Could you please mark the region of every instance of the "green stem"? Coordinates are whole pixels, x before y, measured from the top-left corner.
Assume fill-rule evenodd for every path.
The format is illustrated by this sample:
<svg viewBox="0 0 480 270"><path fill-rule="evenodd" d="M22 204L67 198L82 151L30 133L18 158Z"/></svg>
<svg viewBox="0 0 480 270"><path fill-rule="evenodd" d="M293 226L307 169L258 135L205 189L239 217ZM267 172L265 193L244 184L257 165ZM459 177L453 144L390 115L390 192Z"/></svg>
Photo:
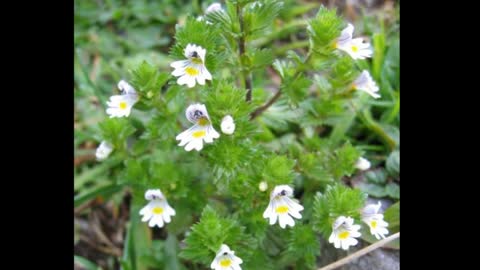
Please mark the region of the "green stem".
<svg viewBox="0 0 480 270"><path fill-rule="evenodd" d="M368 128L377 134L382 140L386 142L387 146L393 151L396 147L396 143L384 130L372 117L369 110L364 110L361 117L360 118Z"/></svg>
<svg viewBox="0 0 480 270"><path fill-rule="evenodd" d="M242 7L241 7L239 2L237 2L236 7L237 15L239 19L240 29L240 34L238 42L239 52L240 61L242 73L243 75L244 85L246 89L247 93L246 94L246 101L249 102L252 100L252 77L250 73L246 70L244 65L243 63L242 56L246 53L244 25L242 10Z"/></svg>
<svg viewBox="0 0 480 270"><path fill-rule="evenodd" d="M309 41L307 40L303 41L299 41L293 42L275 49L275 54L278 55L283 55L289 50L300 48L308 47L309 45Z"/></svg>

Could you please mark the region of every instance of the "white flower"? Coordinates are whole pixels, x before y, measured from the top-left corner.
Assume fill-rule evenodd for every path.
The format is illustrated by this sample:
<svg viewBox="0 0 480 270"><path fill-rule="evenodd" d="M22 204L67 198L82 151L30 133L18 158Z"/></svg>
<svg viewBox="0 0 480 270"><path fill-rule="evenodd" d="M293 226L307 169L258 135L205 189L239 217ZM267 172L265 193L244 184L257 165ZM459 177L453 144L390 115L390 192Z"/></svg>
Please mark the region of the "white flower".
<svg viewBox="0 0 480 270"><path fill-rule="evenodd" d="M383 220L384 217L383 214L379 214L378 212L381 207L381 203L379 200L377 204L370 204L365 207L362 211L362 221L366 223L370 228L370 233L375 236L378 240L381 238L385 238L385 235L389 233L387 229L388 223Z"/></svg>
<svg viewBox="0 0 480 270"><path fill-rule="evenodd" d="M123 117L127 116L128 117L134 104L138 101L138 96L134 88L125 81L121 80L118 84L118 88L122 91L122 95L117 95L111 96L109 101L107 101L108 109L107 107L106 113L110 115L110 118L117 117Z"/></svg>
<svg viewBox="0 0 480 270"><path fill-rule="evenodd" d="M188 84L186 85L190 88L195 86L196 82L201 85L205 85L205 80L212 80L212 76L205 66L205 60L206 50L199 46L192 44L188 44L184 50L184 54L187 60L182 60L173 62L170 66L175 69L172 73L172 75L178 77L177 82L180 85Z"/></svg>
<svg viewBox="0 0 480 270"><path fill-rule="evenodd" d="M352 39L353 35L354 27L350 22L347 27L342 31L340 36L336 42L335 47L346 52L354 59L364 59L372 56L373 51L372 50L369 43L363 43L363 38L358 38Z"/></svg>
<svg viewBox="0 0 480 270"><path fill-rule="evenodd" d="M241 270L240 264L244 263L243 262L240 258L234 255L234 251L230 250L230 249L227 245L223 244L222 243L221 247L217 253L215 258L212 262L211 265L211 269L218 270Z"/></svg>
<svg viewBox="0 0 480 270"><path fill-rule="evenodd" d="M352 84L352 88L360 90L365 92L372 96L374 98L379 98L380 96L377 92L379 91L379 87L377 86L375 82L372 78L370 74L367 70L363 70L362 72L355 80Z"/></svg>
<svg viewBox="0 0 480 270"><path fill-rule="evenodd" d="M150 201L146 206L141 209L139 213L143 216L142 218L142 222L146 222L149 221L148 224L150 227L154 227L156 225L160 228L164 227L164 223L168 223L171 222L171 216L175 216L176 212L168 203L166 199L160 190L161 189L151 189L146 191L145 195L145 199Z"/></svg>
<svg viewBox="0 0 480 270"><path fill-rule="evenodd" d="M362 170L368 170L370 168L371 164L368 160L362 157L360 157L357 161L355 165L356 168Z"/></svg>
<svg viewBox="0 0 480 270"><path fill-rule="evenodd" d="M235 128L235 124L232 117L229 115L224 116L221 123L221 129L224 134L230 135L234 133Z"/></svg>
<svg viewBox="0 0 480 270"><path fill-rule="evenodd" d="M286 225L293 227L295 223L293 217L297 219L303 218L299 212L305 208L290 198L293 196L293 189L287 185L280 185L275 187L271 193L269 205L263 214L263 218L269 218L270 226L276 223L278 217L280 227L285 229Z"/></svg>
<svg viewBox="0 0 480 270"><path fill-rule="evenodd" d="M264 181L263 181L259 183L259 189L261 192L265 192L267 190L268 186L268 184Z"/></svg>
<svg viewBox="0 0 480 270"><path fill-rule="evenodd" d="M212 125L205 105L201 104L193 104L188 107L186 111L186 116L189 121L194 124L192 127L181 133L176 137L176 140L180 140L179 146L185 146L185 151L190 151L193 149L200 151L203 147L203 140L206 143L212 143L214 138L215 139L219 138L220 134L214 129Z"/></svg>
<svg viewBox="0 0 480 270"><path fill-rule="evenodd" d="M360 225L353 225L354 220L350 217L339 216L332 225L333 229L332 233L329 238L329 243L334 243L335 248L341 248L348 251L349 246L354 246L359 242L355 238L361 236L361 233L357 231L360 229Z"/></svg>
<svg viewBox="0 0 480 270"><path fill-rule="evenodd" d="M207 14L213 12L219 11L223 11L222 7L220 3L212 3L212 4L208 6L205 12L205 14Z"/></svg>
<svg viewBox="0 0 480 270"><path fill-rule="evenodd" d="M113 150L113 146L109 143L106 141L102 141L101 143L96 150L96 159L99 161L106 159L110 154Z"/></svg>

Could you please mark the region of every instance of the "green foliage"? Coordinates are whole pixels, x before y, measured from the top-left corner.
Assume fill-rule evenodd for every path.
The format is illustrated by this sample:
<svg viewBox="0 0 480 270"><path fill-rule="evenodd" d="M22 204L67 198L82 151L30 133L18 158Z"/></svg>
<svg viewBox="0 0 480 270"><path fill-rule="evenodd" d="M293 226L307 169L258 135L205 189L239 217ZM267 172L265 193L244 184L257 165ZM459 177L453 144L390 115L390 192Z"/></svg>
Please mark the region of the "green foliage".
<svg viewBox="0 0 480 270"><path fill-rule="evenodd" d="M244 30L244 35L252 39L260 37L267 32L269 27L277 16L281 10L283 6L283 2L276 0L266 0L259 2L255 2L245 6L243 10Z"/></svg>
<svg viewBox="0 0 480 270"><path fill-rule="evenodd" d="M339 184L332 186L328 186L324 194L318 194L315 198L313 219L314 228L324 236L327 240L332 231L332 226L335 220L340 216L349 216L356 220L358 224L360 220L360 211L364 206L366 198L366 194L357 189L352 189Z"/></svg>
<svg viewBox="0 0 480 270"><path fill-rule="evenodd" d="M388 173L393 176L396 176L400 174L400 151L393 151L389 156L386 161L386 168Z"/></svg>
<svg viewBox="0 0 480 270"><path fill-rule="evenodd" d="M354 166L360 155L357 149L352 146L350 142L347 142L341 147L337 150L335 150L335 158L331 159L330 158L330 162L336 163L330 165L333 170L332 173L335 178L339 178L345 175L349 176L355 171L355 166Z"/></svg>
<svg viewBox="0 0 480 270"><path fill-rule="evenodd" d="M286 255L290 260L295 261L295 264L300 268L312 269L316 269L316 258L320 253L320 245L316 235L311 226L301 225L296 225L291 231L288 240Z"/></svg>
<svg viewBox="0 0 480 270"><path fill-rule="evenodd" d="M382 168L366 172L365 177L366 181L361 182L358 184L358 188L372 196L379 198L385 197L389 197L395 199L400 199L400 187L398 182L399 180L400 164L399 166L400 158L400 150L396 150L391 152L386 160L386 164L385 169Z"/></svg>
<svg viewBox="0 0 480 270"><path fill-rule="evenodd" d="M143 61L136 69L132 70L131 75L132 75L131 80L132 85L136 90L140 97L140 102L145 102L148 100L156 101L159 97L161 88L169 79L170 75L166 73L160 73L157 68L150 64L145 61ZM142 103L136 105L137 109L142 107Z"/></svg>
<svg viewBox="0 0 480 270"><path fill-rule="evenodd" d="M322 5L316 15L316 17L309 21L309 25L307 29L310 39L310 41L313 47L315 52L325 54L332 51L334 47L334 43L341 33L343 22L336 14L337 13L336 9L329 9L323 6Z"/></svg>
<svg viewBox="0 0 480 270"><path fill-rule="evenodd" d="M248 255L252 253L251 249L255 248L253 239L244 233L244 229L235 220L228 218L223 218L218 215L215 210L208 206L206 206L203 211L199 222L192 226L191 231L185 239L186 247L181 251L180 256L191 261L201 263L208 267L212 261L222 244L227 244L231 249L236 251L235 254L242 258L248 258Z"/></svg>
<svg viewBox="0 0 480 270"><path fill-rule="evenodd" d="M131 125L129 121L125 119L114 118L110 118L99 124L100 129L102 133L102 138L107 141L113 145L115 149L121 150L126 149L126 144L127 138L135 132L135 128Z"/></svg>
<svg viewBox="0 0 480 270"><path fill-rule="evenodd" d="M175 44L172 48L170 53L172 58L176 60L185 60L184 50L188 44L194 44L206 49L205 65L212 75L215 73L217 66L222 60L224 56L222 54L222 42L217 28L211 26L202 21L199 21L192 17L188 17L183 26L177 25L175 35Z"/></svg>

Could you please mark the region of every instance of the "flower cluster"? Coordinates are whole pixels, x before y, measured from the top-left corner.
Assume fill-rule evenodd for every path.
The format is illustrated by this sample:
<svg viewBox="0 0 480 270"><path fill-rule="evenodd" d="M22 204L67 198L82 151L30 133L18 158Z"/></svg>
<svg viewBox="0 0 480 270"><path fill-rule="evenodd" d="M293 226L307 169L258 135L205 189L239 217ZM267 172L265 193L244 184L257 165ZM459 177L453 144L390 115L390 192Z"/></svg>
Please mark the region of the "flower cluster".
<svg viewBox="0 0 480 270"><path fill-rule="evenodd" d="M361 236L360 230L361 226L357 224L354 224L354 219L350 217L340 216L335 219L332 225L332 232L328 241L334 244L335 248L341 248L347 251L350 246L355 246L358 242L357 238ZM370 229L370 233L376 237L377 239L384 238L388 231L386 228L389 224L383 220L383 214L378 213L381 207L381 201L376 204L370 204L364 207L361 211L361 220L368 225Z"/></svg>

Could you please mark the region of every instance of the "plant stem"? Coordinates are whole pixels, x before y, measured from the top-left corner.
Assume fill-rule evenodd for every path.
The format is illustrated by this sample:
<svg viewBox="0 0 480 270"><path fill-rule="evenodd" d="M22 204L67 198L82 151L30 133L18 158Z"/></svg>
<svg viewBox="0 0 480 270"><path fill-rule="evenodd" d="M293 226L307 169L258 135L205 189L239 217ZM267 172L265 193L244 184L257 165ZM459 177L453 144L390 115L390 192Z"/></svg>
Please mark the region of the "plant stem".
<svg viewBox="0 0 480 270"><path fill-rule="evenodd" d="M331 270L339 267L352 261L353 260L370 252L385 245L390 242L400 237L400 232L396 233L390 236L364 248L344 258L326 266L318 269L319 270Z"/></svg>
<svg viewBox="0 0 480 270"><path fill-rule="evenodd" d="M258 108L251 114L250 119L252 120L257 117L272 105L281 95L281 91L282 90L278 89L275 95L266 103Z"/></svg>
<svg viewBox="0 0 480 270"><path fill-rule="evenodd" d="M258 108L253 112L252 112L250 116L250 120L253 120L270 107L281 95L281 91L279 88L278 90L274 96L266 103ZM310 61L312 53L312 52L311 48L305 57L304 64L306 64ZM294 81L299 76L301 69L302 68L298 68L293 76L291 76L295 78Z"/></svg>
<svg viewBox="0 0 480 270"><path fill-rule="evenodd" d="M240 26L240 36L238 42L239 52L240 62L244 80L244 84L247 92L246 95L246 102L250 102L252 98L252 79L251 74L244 69L242 58L246 51L245 46L245 42L244 23L243 19L242 8L238 2L237 3L236 8Z"/></svg>

